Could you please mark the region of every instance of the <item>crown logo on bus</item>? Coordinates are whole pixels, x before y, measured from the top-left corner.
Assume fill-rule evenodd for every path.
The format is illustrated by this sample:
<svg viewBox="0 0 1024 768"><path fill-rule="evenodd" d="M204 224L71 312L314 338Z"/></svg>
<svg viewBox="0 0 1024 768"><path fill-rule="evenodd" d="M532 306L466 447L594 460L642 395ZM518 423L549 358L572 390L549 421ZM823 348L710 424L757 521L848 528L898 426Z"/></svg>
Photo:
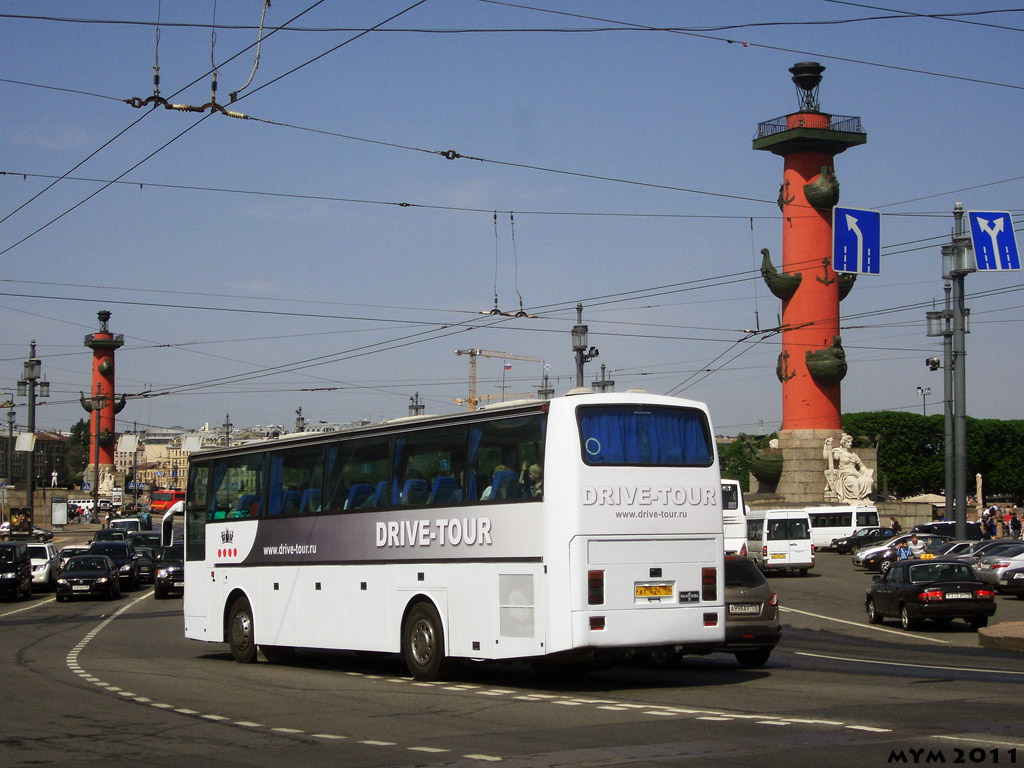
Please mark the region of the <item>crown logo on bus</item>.
<svg viewBox="0 0 1024 768"><path fill-rule="evenodd" d="M221 533L221 541L225 544L232 543L234 535L232 530L228 529L224 529Z"/></svg>

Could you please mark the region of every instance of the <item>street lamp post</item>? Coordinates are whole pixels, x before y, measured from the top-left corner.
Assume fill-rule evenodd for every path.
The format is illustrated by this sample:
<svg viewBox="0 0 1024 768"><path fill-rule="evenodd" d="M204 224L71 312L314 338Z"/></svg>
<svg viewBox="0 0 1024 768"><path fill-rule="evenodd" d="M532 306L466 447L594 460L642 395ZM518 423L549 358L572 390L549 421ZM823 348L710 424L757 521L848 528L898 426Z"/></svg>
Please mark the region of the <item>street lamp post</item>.
<svg viewBox="0 0 1024 768"><path fill-rule="evenodd" d="M577 313L577 324L572 327L572 348L575 354L577 379L576 386L580 388L584 387L584 378L583 365L599 355L599 350L594 347L588 347L588 326L582 323L582 315L583 305L579 301L576 307Z"/></svg>
<svg viewBox="0 0 1024 768"><path fill-rule="evenodd" d="M92 510L95 520L99 521L99 510L100 458L101 421L100 414L107 404L107 397L100 392L100 385L96 384L96 394L88 400L95 415L95 430L92 436L94 460L93 464L94 470L92 480Z"/></svg>
<svg viewBox="0 0 1024 768"><path fill-rule="evenodd" d="M13 484L13 457L14 441L13 432L16 415L13 405L13 395L11 400L7 401L6 405L9 409L7 413L8 431L8 440L6 462L6 481L9 486Z"/></svg>
<svg viewBox="0 0 1024 768"><path fill-rule="evenodd" d="M917 395L921 397L922 401L923 415L927 416L926 403L927 396L931 394L931 387L923 387L917 386Z"/></svg>
<svg viewBox="0 0 1024 768"><path fill-rule="evenodd" d="M28 427L29 435L33 438L30 450L26 452L26 504L32 511L34 520L34 450L36 391L38 387L40 397L49 397L49 382L41 379L41 362L36 356L36 343L33 339L30 345L31 357L23 363L23 378L17 382L17 392L19 396L28 396Z"/></svg>

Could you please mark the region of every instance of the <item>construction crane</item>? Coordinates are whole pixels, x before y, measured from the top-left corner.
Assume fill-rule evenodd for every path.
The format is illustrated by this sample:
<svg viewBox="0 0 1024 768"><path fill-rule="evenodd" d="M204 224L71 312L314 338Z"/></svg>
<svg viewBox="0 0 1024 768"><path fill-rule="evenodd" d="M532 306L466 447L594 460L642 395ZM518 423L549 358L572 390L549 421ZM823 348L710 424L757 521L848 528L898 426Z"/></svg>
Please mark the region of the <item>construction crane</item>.
<svg viewBox="0 0 1024 768"><path fill-rule="evenodd" d="M477 395L476 380L477 382L476 357L483 357L534 362L542 362L541 359L499 351L472 348L463 350L457 349L453 351L455 355L467 355L469 359L469 397L464 399L459 398L454 401L459 404L465 403L470 411L475 410L481 399ZM485 399L493 399L489 397Z"/></svg>

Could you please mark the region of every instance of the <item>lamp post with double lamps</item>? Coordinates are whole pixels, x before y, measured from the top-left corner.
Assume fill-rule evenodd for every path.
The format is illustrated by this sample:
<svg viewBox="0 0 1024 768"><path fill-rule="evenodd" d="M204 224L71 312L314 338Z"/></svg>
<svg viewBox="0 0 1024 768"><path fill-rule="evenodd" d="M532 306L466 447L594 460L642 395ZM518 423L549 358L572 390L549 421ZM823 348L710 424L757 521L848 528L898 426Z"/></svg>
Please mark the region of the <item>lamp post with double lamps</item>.
<svg viewBox="0 0 1024 768"><path fill-rule="evenodd" d="M584 388L584 374L583 365L599 355L597 347L588 347L588 326L582 323L583 304L579 301L576 306L577 316L577 322L572 329L572 347L576 361L576 387Z"/></svg>
<svg viewBox="0 0 1024 768"><path fill-rule="evenodd" d="M17 392L19 396L27 396L28 410L28 430L30 437L30 446L26 456L26 504L32 511L34 520L34 451L36 392L37 386L39 397L49 397L49 382L41 379L41 362L36 356L36 343L33 339L30 345L31 353L30 358L23 363L23 378L17 382Z"/></svg>

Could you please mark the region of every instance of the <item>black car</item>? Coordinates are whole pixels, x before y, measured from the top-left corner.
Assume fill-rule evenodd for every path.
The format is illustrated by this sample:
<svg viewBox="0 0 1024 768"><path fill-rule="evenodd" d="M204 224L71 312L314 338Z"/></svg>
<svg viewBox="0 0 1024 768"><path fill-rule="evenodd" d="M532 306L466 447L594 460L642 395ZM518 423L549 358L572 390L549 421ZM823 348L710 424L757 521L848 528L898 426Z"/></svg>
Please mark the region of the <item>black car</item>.
<svg viewBox="0 0 1024 768"><path fill-rule="evenodd" d="M118 567L110 557L97 554L75 555L69 559L61 571L57 581L56 601L64 601L73 597L102 596L108 599L115 599L121 595Z"/></svg>
<svg viewBox="0 0 1024 768"><path fill-rule="evenodd" d="M92 542L116 541L125 542L127 541L127 532L122 530L110 529L101 529L94 532Z"/></svg>
<svg viewBox="0 0 1024 768"><path fill-rule="evenodd" d="M172 592L184 593L184 546L173 546L164 548L157 553L157 560L155 570L154 595L157 600L165 598Z"/></svg>
<svg viewBox="0 0 1024 768"><path fill-rule="evenodd" d="M140 546L134 547L135 555L139 568L140 581L144 584L150 584L154 583L155 575L155 556L153 548Z"/></svg>
<svg viewBox="0 0 1024 768"><path fill-rule="evenodd" d="M142 548L148 548L154 550L161 546L161 533L157 531L136 531L128 533L127 540L135 549Z"/></svg>
<svg viewBox="0 0 1024 768"><path fill-rule="evenodd" d="M0 594L11 599L16 600L23 596L32 597L32 566L27 544L23 541L12 541L10 542L0 542Z"/></svg>
<svg viewBox="0 0 1024 768"><path fill-rule="evenodd" d="M859 529L849 536L832 540L832 547L838 554L848 554L862 547L881 542L894 536L895 532L890 528L869 527Z"/></svg>
<svg viewBox="0 0 1024 768"><path fill-rule="evenodd" d="M879 551L864 558L862 564L867 570L878 570L884 575L898 559L897 548L901 539L909 539L914 534L891 538L887 541L896 542ZM922 533L918 535L918 540L928 548L950 540L949 537L932 534Z"/></svg>
<svg viewBox="0 0 1024 768"><path fill-rule="evenodd" d="M727 555L724 562L725 601L726 605L725 630L725 644L716 650L734 653L740 665L746 668L760 668L767 662L772 651L779 641L782 631L779 619L779 602L777 596L755 563L746 557Z"/></svg>
<svg viewBox="0 0 1024 768"><path fill-rule="evenodd" d="M894 563L883 576L876 576L867 591L865 605L869 622L878 625L887 617L898 617L904 630L915 629L924 618L945 622L959 618L964 619L975 629L987 626L988 620L996 611L995 594L993 587L978 580L972 567L958 560L943 558L928 560L904 560Z"/></svg>
<svg viewBox="0 0 1024 768"><path fill-rule="evenodd" d="M120 585L127 589L138 589L141 584L139 565L134 550L126 541L101 541L92 544L89 551L90 555L104 555L110 558L117 566Z"/></svg>
<svg viewBox="0 0 1024 768"><path fill-rule="evenodd" d="M956 521L937 521L931 523L919 524L912 529L911 533L924 533L935 534L945 536L952 538L956 538ZM967 521L966 526L964 539L971 540L981 540L983 536L981 529L976 522Z"/></svg>

